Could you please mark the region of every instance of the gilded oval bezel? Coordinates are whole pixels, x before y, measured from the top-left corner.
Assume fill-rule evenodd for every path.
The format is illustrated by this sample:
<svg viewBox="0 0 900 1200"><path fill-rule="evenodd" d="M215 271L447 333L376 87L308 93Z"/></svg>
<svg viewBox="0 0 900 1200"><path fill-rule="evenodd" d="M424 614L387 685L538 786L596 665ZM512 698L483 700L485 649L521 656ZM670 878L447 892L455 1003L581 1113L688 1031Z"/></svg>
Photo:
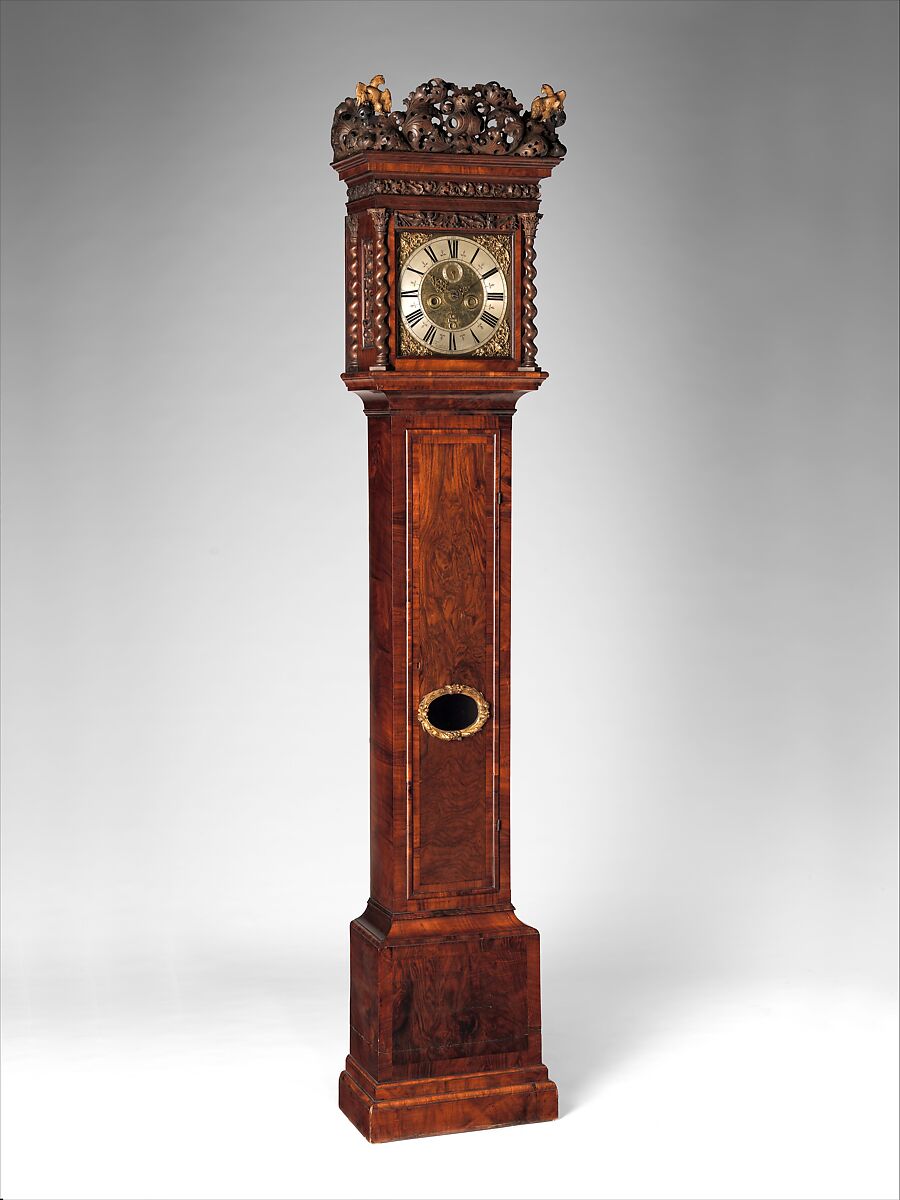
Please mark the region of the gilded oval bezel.
<svg viewBox="0 0 900 1200"><path fill-rule="evenodd" d="M490 716L490 705L482 693L473 687L456 683L450 683L428 693L420 700L417 711L417 718L424 731L431 736L443 741L457 741L475 735L483 728ZM442 695L463 694L474 700L478 709L476 720L462 730L443 730L433 725L428 717L428 709L433 701Z"/></svg>

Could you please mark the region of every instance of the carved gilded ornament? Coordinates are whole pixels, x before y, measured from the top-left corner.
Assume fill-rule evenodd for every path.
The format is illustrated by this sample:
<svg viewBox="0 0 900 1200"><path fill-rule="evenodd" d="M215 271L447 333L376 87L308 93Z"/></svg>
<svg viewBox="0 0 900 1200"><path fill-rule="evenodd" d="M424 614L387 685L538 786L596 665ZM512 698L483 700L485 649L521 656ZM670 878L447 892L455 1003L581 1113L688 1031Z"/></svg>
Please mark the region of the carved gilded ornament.
<svg viewBox="0 0 900 1200"><path fill-rule="evenodd" d="M541 94L533 100L530 112L532 118L536 120L548 120L556 113L561 112L566 96L566 90L555 91L549 83L542 85Z"/></svg>
<svg viewBox="0 0 900 1200"><path fill-rule="evenodd" d="M395 212L394 217L396 227L434 227L452 229L514 229L518 220L517 214L497 213L476 213L453 211L444 212L434 211L412 211L410 212Z"/></svg>
<svg viewBox="0 0 900 1200"><path fill-rule="evenodd" d="M421 699L417 709L417 718L424 731L431 736L444 741L457 741L478 733L486 723L490 716L490 708L487 700L480 691L466 685L451 683L429 693ZM468 726L460 730L447 730L435 726L429 718L429 708L433 702L444 695L466 695L476 703L476 715L474 721Z"/></svg>
<svg viewBox="0 0 900 1200"><path fill-rule="evenodd" d="M538 224L543 214L537 213L521 213L518 217L519 222L526 238L534 238Z"/></svg>
<svg viewBox="0 0 900 1200"><path fill-rule="evenodd" d="M379 74L373 77L368 85L361 82L357 83L355 100L357 107L366 103L371 104L374 114L378 115L390 113L392 106L391 92L383 86L385 82L384 76Z"/></svg>

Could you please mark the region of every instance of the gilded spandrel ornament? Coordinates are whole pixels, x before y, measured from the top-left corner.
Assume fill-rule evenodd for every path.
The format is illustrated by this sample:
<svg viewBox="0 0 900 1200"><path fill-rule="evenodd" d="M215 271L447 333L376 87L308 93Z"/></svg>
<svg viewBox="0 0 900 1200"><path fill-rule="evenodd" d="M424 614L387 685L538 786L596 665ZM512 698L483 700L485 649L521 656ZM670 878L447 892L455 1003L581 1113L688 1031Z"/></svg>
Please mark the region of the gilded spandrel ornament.
<svg viewBox="0 0 900 1200"><path fill-rule="evenodd" d="M501 267L509 285L511 266L511 244L508 236L483 234L473 239L485 247ZM398 237L398 266L402 266L417 249L434 239L435 235L430 232L408 232L404 230ZM426 214L410 214L416 217Z"/></svg>
<svg viewBox="0 0 900 1200"><path fill-rule="evenodd" d="M412 226L469 229L513 229L519 220L517 214L440 212L434 211L413 211L411 212L396 212L394 216L395 226L400 228Z"/></svg>
<svg viewBox="0 0 900 1200"><path fill-rule="evenodd" d="M547 83L526 113L511 91L495 81L464 87L436 78L419 85L407 97L404 111L392 111L390 95L381 76L375 76L369 85L358 83L355 97L349 97L336 108L330 137L336 161L362 151L409 150L416 152L467 153L562 158L566 151L556 131L565 121L565 90L555 91Z"/></svg>

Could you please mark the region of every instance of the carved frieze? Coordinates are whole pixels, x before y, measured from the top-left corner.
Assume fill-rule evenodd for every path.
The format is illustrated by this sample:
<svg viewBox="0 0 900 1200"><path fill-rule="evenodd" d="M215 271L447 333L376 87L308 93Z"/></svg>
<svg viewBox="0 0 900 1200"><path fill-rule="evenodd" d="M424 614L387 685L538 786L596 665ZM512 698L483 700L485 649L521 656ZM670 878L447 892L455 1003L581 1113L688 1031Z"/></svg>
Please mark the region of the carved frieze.
<svg viewBox="0 0 900 1200"><path fill-rule="evenodd" d="M475 213L452 211L447 212L435 211L395 212L395 225L399 227L429 227L465 229L491 229L504 230L516 228L517 214L493 213Z"/></svg>
<svg viewBox="0 0 900 1200"><path fill-rule="evenodd" d="M536 183L464 181L425 179L374 179L348 187L348 200L352 201L377 195L420 196L458 198L526 199L540 199L540 185Z"/></svg>
<svg viewBox="0 0 900 1200"><path fill-rule="evenodd" d="M375 88L358 85L355 97L347 97L336 109L330 136L336 161L362 151L400 150L562 158L566 152L556 132L566 119L563 103L566 93L545 85L527 113L511 92L495 81L464 87L436 78L419 85L407 98L405 111L390 111L390 102L383 104L383 94ZM375 76L381 86L384 78Z"/></svg>

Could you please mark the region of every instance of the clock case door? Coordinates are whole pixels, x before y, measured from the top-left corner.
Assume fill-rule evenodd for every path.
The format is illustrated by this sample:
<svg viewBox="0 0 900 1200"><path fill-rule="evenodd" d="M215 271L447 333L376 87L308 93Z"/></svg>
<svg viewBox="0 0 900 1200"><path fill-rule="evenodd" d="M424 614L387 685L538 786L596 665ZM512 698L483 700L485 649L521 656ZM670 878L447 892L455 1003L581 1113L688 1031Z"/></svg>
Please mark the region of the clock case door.
<svg viewBox="0 0 900 1200"><path fill-rule="evenodd" d="M507 415L434 413L370 418L371 682L372 778L371 897L394 917L493 909L511 910L509 872L509 698L511 417ZM491 708L483 729L461 740L442 740L427 733L417 716L421 699L452 682L478 690Z"/></svg>
<svg viewBox="0 0 900 1200"><path fill-rule="evenodd" d="M361 396L369 425L370 644L371 688L370 898L364 913L351 924L351 1052L340 1085L341 1109L371 1141L555 1118L556 1090L541 1059L539 933L516 917L510 895L509 734L509 669L512 416L518 399L547 378L533 363L522 368L524 218L537 212L537 183L556 164L543 160L488 163L443 155L369 153L334 164L351 186L347 240L348 360L345 384ZM398 229L436 233L506 233L511 237L510 306L512 355L506 359L398 356ZM441 741L426 734L416 717L421 696L451 682L476 688L490 704L490 719L476 735L459 741ZM474 192L475 198L441 195L448 189Z"/></svg>

